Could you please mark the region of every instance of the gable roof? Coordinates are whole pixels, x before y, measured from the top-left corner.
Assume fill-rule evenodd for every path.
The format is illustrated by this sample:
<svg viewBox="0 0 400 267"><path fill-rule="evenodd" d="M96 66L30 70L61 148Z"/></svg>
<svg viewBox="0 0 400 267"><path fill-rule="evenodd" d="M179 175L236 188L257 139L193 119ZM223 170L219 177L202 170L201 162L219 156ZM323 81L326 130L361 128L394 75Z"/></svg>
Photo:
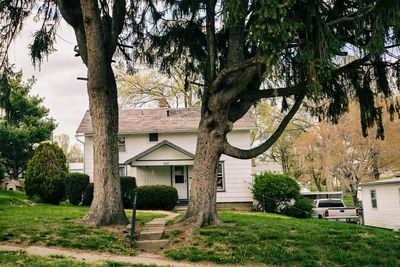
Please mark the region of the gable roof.
<svg viewBox="0 0 400 267"><path fill-rule="evenodd" d="M197 108L158 108L154 109L119 109L119 133L124 134L149 133L153 132L157 133L176 132L197 132L200 119L200 110ZM252 129L256 127L255 118L249 111L243 118L234 123L233 129ZM89 134L93 133L91 117L87 110L77 130L77 133L85 134Z"/></svg>
<svg viewBox="0 0 400 267"><path fill-rule="evenodd" d="M164 146L168 146L184 154L192 159L194 159L195 155L180 147L166 140L163 141L144 151L129 159L124 162L124 165L126 165L132 162L140 159L140 158L144 157L149 154Z"/></svg>

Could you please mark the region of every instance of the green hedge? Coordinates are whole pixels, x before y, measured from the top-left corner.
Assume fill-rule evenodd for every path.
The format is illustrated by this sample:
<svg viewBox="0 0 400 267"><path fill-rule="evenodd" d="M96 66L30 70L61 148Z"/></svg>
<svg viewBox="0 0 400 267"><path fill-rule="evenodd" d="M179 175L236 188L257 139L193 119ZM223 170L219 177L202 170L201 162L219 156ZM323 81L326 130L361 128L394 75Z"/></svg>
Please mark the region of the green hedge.
<svg viewBox="0 0 400 267"><path fill-rule="evenodd" d="M121 187L121 192L124 208L132 208L132 206L134 194L136 187L136 179L135 177L127 176L122 176L120 177ZM91 205L91 203L93 199L93 195L94 187L93 183L91 183L87 185L85 190L83 194L82 204L85 205Z"/></svg>
<svg viewBox="0 0 400 267"><path fill-rule="evenodd" d="M269 212L279 212L289 206L291 201L300 197L300 188L298 184L292 177L285 175L281 174L277 174L269 172L265 172L254 176L254 181L252 191L254 199L259 203L262 208Z"/></svg>
<svg viewBox="0 0 400 267"><path fill-rule="evenodd" d="M45 203L58 204L65 198L65 190L64 179L68 172L66 161L66 158L61 148L55 143L46 142L41 144L35 149L35 153L32 159L28 162L27 171L25 177L25 190L28 197Z"/></svg>
<svg viewBox="0 0 400 267"><path fill-rule="evenodd" d="M148 185L142 186L137 188L137 209L164 210L172 210L175 206L178 199L178 195L177 191L174 187L163 185Z"/></svg>
<svg viewBox="0 0 400 267"><path fill-rule="evenodd" d="M135 177L127 176L122 176L120 177L121 189L122 199L124 208L132 208L133 198L134 198L134 194L136 187L136 179Z"/></svg>
<svg viewBox="0 0 400 267"><path fill-rule="evenodd" d="M66 196L70 203L74 205L78 205L82 202L83 194L89 184L89 177L87 174L79 173L71 173L66 176L65 180L65 184Z"/></svg>

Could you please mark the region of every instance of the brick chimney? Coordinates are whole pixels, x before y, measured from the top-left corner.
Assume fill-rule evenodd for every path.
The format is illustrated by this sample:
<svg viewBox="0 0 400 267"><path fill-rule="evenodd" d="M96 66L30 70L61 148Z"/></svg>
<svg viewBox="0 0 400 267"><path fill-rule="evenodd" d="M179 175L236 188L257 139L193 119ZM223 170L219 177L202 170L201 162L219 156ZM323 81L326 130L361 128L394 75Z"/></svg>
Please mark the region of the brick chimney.
<svg viewBox="0 0 400 267"><path fill-rule="evenodd" d="M159 108L166 108L168 105L167 99L164 97L163 97L159 99Z"/></svg>

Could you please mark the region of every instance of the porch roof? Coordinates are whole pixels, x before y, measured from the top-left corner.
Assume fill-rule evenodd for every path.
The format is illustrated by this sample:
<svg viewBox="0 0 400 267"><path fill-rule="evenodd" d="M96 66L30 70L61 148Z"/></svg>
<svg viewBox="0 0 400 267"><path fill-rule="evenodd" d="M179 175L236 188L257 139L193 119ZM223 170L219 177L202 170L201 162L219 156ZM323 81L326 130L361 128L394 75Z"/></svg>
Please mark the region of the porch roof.
<svg viewBox="0 0 400 267"><path fill-rule="evenodd" d="M165 140L161 142L140 153L129 159L124 162L124 166L129 164L133 166L135 162L143 162L150 161L154 163L156 161L162 162L175 161L183 160L184 161L193 161L195 156L195 155L188 151L166 140ZM161 155L161 157L159 158L154 159L150 158L150 154L155 153L155 152L160 150L165 147L171 149L175 152L178 152L178 155L174 155L175 157L176 158L170 157L172 158L166 158Z"/></svg>

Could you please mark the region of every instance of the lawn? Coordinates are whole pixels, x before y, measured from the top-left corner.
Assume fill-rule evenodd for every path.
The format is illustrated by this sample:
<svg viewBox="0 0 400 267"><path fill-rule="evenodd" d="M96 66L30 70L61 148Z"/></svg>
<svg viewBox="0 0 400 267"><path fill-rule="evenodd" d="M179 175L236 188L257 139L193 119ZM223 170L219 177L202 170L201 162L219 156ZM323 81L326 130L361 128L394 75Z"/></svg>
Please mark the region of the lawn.
<svg viewBox="0 0 400 267"><path fill-rule="evenodd" d="M24 266L29 267L41 267L45 266L58 267L87 267L91 266L108 267L125 267L135 266L137 267L148 266L150 265L133 264L135 265L122 263L112 262L105 262L87 263L69 258L61 256L57 256L43 257L39 256L29 255L23 252L6 252L0 251L0 266L7 267L20 267Z"/></svg>
<svg viewBox="0 0 400 267"><path fill-rule="evenodd" d="M221 212L220 215L225 224L198 230L189 243L182 242L183 238L177 229L170 233L173 245L164 253L169 257L177 260L206 261L227 264L261 264L285 266L400 266L400 234L387 230L374 228L351 224L314 219L296 219L278 215L258 213Z"/></svg>
<svg viewBox="0 0 400 267"><path fill-rule="evenodd" d="M88 211L88 207L65 205L58 206L32 203L28 201L23 193L15 192L2 191L0 193L0 241L8 241L19 244L30 245L58 246L70 248L105 251L130 255L135 255L137 251L129 246L129 241L126 235L121 235L122 229L114 229L97 228L80 224L76 221L83 216ZM164 217L164 214L144 213L139 212L137 215L137 224L140 225L155 218Z"/></svg>

